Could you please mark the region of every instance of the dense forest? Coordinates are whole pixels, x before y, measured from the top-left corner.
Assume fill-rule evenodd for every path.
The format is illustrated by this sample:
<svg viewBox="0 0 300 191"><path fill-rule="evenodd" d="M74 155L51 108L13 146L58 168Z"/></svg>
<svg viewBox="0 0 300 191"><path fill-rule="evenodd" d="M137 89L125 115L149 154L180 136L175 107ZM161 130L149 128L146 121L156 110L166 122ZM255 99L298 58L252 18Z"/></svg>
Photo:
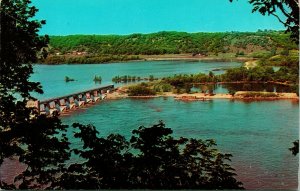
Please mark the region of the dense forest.
<svg viewBox="0 0 300 191"><path fill-rule="evenodd" d="M262 57L266 54L270 55L274 55L298 48L296 44L289 39L289 34L279 31L259 31L255 32L233 32L211 33L197 33L175 32L167 32L165 31L156 33L146 34L116 35L81 35L59 36L50 36L50 42L47 50L50 56L44 61L47 63L59 63L67 60L71 63L81 63L105 62L117 60L129 60L140 59L140 57L132 55L150 55L173 54L186 54L207 56L208 55L217 55L221 53L231 53L236 56Z"/></svg>

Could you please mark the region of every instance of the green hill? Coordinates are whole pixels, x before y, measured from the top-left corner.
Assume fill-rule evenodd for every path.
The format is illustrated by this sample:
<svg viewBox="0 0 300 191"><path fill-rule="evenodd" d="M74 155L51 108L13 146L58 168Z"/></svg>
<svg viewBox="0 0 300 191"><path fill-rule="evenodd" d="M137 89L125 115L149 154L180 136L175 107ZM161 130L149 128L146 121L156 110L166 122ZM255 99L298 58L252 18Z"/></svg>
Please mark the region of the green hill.
<svg viewBox="0 0 300 191"><path fill-rule="evenodd" d="M96 63L114 61L118 60L122 61L127 60L138 59L141 57L133 55L151 55L180 54L201 55L205 56L209 55L228 54L239 56L244 56L260 58L267 55L272 56L288 50L298 49L297 45L290 41L289 34L279 31L240 32L205 33L168 32L163 31L158 33L144 34L118 35L80 35L58 36L50 36L50 42L48 50L50 56L43 62L48 63Z"/></svg>
<svg viewBox="0 0 300 191"><path fill-rule="evenodd" d="M235 32L213 33L196 33L174 32L161 32L149 34L115 35L81 35L59 36L50 36L50 53L59 52L63 54L74 51L101 54L121 54L136 55L141 54L145 55L166 54L193 53L225 53L229 52L234 53L238 51L247 53L264 50L265 51L271 51L272 49L281 48L296 49L298 47L289 40L289 35L282 32L272 31L268 32L258 32L254 33L248 32Z"/></svg>

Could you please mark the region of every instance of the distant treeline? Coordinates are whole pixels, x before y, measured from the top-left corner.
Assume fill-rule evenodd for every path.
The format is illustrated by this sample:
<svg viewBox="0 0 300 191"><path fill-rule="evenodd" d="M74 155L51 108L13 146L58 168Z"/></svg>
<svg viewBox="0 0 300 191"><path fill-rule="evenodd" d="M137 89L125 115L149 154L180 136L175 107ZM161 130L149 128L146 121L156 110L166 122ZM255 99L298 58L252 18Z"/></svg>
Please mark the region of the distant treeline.
<svg viewBox="0 0 300 191"><path fill-rule="evenodd" d="M48 64L73 64L71 63L79 64L83 64L100 63L104 63L116 61L122 61L137 60L141 59L137 56L131 55L132 56L126 55L84 55L80 56L70 55L50 55L45 59L41 60L41 62Z"/></svg>
<svg viewBox="0 0 300 191"><path fill-rule="evenodd" d="M256 32L233 32L211 33L197 33L175 32L162 32L147 34L115 35L81 35L59 36L50 36L49 51L50 55L66 55L64 54L74 55L151 55L188 53L205 55L222 53L249 54L261 51L268 51L273 52L279 49L283 50L298 49L297 45L291 42L289 38L289 34L284 34L284 32L276 31L260 31Z"/></svg>

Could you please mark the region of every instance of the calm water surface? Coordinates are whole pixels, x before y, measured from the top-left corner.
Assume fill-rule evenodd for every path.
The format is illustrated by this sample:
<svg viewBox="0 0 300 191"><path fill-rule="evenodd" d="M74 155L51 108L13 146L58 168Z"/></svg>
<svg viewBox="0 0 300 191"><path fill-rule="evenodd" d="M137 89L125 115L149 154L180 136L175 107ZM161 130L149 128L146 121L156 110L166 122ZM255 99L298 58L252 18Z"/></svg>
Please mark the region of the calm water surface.
<svg viewBox="0 0 300 191"><path fill-rule="evenodd" d="M86 124L90 123L96 126L101 135L105 136L111 133L120 133L128 138L131 134L131 131L141 125L150 126L162 119L166 124L166 126L172 128L175 136L191 137L205 139L213 138L217 141L218 147L221 151L233 154L232 165L236 168L239 180L243 182L245 187L249 189L297 189L298 157L294 157L288 149L294 140L298 139L298 125L299 107L297 102L287 101L271 101L249 102L221 100L216 100L205 102L186 102L176 101L172 98L165 99L161 98L153 99L137 99L107 100L85 110L81 110L70 116L62 118L63 122L70 124L74 122L78 122ZM78 140L73 140L74 145L79 144Z"/></svg>
<svg viewBox="0 0 300 191"><path fill-rule="evenodd" d="M103 136L113 133L119 133L127 137L131 136L131 131L141 125L150 126L163 119L167 126L173 128L175 136L181 136L208 139L212 138L216 140L221 151L233 154L232 165L236 168L239 180L243 182L245 187L249 189L297 189L298 156L294 157L288 149L294 140L298 139L299 113L299 104L291 101L274 101L248 102L221 100L215 100L207 102L184 102L176 101L171 98L166 99L156 98L157 99L139 100L127 99L110 101L106 100L87 109L78 110L70 116L62 117L63 122L67 124L78 122L86 124L90 123L96 126ZM226 69L240 66L242 63L216 63L173 61L156 61L152 62L134 62L109 64L75 65L34 65L35 72L31 79L42 83L45 94L36 97L42 99L60 96L99 86L92 81L95 75L100 75L103 81L101 85L111 84L112 77L119 75L126 75L146 77L152 74L156 77L163 77L178 74L207 73L212 70L218 68ZM226 92L228 87L219 86L215 88L216 93ZM69 83L64 82L65 75L77 80ZM275 88L262 86L257 89L273 89ZM74 146L81 143L76 140L72 140ZM225 72L223 70L214 72L218 74Z"/></svg>

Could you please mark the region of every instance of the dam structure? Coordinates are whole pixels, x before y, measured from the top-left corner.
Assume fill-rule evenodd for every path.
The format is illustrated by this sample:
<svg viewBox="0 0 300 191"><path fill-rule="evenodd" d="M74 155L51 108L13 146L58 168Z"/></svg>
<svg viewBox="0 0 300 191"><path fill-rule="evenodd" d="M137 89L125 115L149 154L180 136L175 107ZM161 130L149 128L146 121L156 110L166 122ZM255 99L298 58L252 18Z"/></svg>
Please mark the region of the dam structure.
<svg viewBox="0 0 300 191"><path fill-rule="evenodd" d="M84 106L88 104L92 104L100 101L106 98L107 94L113 91L114 91L114 85L106 85L108 86L104 86L78 92L62 96L48 99L44 100L31 100L27 102L27 107L34 108L39 115L44 115L42 114L49 116L59 115Z"/></svg>

